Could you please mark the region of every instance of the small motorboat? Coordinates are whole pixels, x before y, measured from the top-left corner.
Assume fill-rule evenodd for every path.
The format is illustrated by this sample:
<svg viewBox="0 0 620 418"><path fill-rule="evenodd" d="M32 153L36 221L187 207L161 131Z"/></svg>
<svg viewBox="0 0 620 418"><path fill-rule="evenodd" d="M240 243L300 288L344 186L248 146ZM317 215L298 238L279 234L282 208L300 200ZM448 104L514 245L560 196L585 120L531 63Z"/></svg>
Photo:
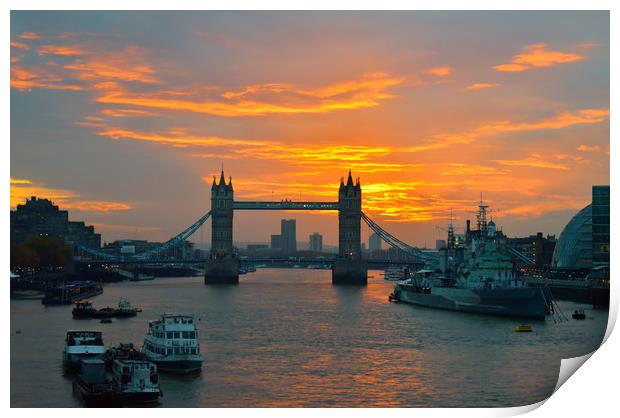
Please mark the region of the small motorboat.
<svg viewBox="0 0 620 418"><path fill-rule="evenodd" d="M572 315L572 318L577 320L581 320L586 319L586 315L584 311L585 310L575 310Z"/></svg>
<svg viewBox="0 0 620 418"><path fill-rule="evenodd" d="M532 332L533 329L531 325L517 325L515 328L515 332Z"/></svg>

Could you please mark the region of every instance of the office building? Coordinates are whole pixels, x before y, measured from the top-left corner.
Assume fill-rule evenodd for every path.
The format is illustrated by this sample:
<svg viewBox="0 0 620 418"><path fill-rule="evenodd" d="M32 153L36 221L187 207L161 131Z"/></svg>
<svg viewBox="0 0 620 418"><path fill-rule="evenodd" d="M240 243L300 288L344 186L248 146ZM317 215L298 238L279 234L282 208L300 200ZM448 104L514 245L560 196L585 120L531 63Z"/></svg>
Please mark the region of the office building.
<svg viewBox="0 0 620 418"><path fill-rule="evenodd" d="M297 248L296 241L296 220L293 219L289 220L283 219L281 222L281 250L287 254L296 252Z"/></svg>
<svg viewBox="0 0 620 418"><path fill-rule="evenodd" d="M369 251L372 253L376 251L380 251L382 248L382 240L381 238L378 234L374 233L369 237Z"/></svg>
<svg viewBox="0 0 620 418"><path fill-rule="evenodd" d="M593 267L609 265L610 261L610 185L592 186L592 259Z"/></svg>
<svg viewBox="0 0 620 418"><path fill-rule="evenodd" d="M51 236L63 239L66 244L72 246L78 244L93 248L101 248L101 235L96 233L93 226L88 226L82 221L69 221L67 210L61 210L48 199L40 199L34 196L23 204L17 205L16 210L10 212L10 241L12 245L19 244L30 238L42 236Z"/></svg>
<svg viewBox="0 0 620 418"><path fill-rule="evenodd" d="M309 250L315 252L322 252L323 248L323 236L320 234L315 232L309 236Z"/></svg>

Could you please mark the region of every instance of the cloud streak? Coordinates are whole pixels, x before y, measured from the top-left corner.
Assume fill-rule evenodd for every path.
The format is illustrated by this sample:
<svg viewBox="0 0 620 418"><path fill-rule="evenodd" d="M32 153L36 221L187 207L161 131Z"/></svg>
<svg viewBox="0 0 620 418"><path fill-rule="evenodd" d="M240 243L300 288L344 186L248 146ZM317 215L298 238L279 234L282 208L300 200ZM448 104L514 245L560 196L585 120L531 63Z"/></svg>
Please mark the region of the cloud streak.
<svg viewBox="0 0 620 418"><path fill-rule="evenodd" d="M573 53L566 53L547 49L548 45L543 43L529 45L524 47L522 53L513 56L511 62L506 64L497 65L493 67L495 70L503 72L521 72L539 68L551 67L562 64L585 60L585 56Z"/></svg>

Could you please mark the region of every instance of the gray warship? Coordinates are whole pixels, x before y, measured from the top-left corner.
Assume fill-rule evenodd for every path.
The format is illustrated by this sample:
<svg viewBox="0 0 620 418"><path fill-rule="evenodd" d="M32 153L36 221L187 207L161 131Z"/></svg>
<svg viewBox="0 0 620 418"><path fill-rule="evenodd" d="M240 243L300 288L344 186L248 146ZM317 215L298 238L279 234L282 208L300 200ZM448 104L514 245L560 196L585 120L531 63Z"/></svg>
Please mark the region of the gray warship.
<svg viewBox="0 0 620 418"><path fill-rule="evenodd" d="M509 255L501 251L497 243L495 224L492 220L487 225L486 218L487 206L480 201L478 216L478 230L470 232L468 227L469 242L459 242L451 222L448 228L448 238L446 247L440 250L439 268L425 269L411 274L409 278L397 283L390 297L391 301L408 303L433 308L481 314L532 319L543 319L552 312L553 305L549 289L545 286L530 286L519 277Z"/></svg>

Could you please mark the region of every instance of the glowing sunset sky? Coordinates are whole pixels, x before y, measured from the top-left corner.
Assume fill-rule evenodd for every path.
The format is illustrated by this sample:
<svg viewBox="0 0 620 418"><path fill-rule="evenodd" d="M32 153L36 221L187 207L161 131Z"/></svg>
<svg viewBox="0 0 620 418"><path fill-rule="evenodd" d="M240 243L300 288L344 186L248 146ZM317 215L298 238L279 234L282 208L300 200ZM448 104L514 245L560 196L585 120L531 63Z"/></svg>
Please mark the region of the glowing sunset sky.
<svg viewBox="0 0 620 418"><path fill-rule="evenodd" d="M557 235L573 214L589 202L592 184L609 184L609 16L607 12L296 12L11 12L11 207L34 195L51 198L74 219L93 223L106 241L122 238L163 240L183 230L210 209L210 183L223 164L227 175L232 175L237 200L336 200L340 178L350 169L361 178L364 211L385 228L411 244L431 246L446 233L435 228L447 224L452 209L459 228L471 217L480 195L498 212L492 213L507 234L518 237L540 231ZM306 241L309 234L318 230L332 246L337 240L336 213L235 212L236 241L268 241L270 233L278 233L280 218L298 219L298 241ZM210 225L193 237L196 242L209 242Z"/></svg>

